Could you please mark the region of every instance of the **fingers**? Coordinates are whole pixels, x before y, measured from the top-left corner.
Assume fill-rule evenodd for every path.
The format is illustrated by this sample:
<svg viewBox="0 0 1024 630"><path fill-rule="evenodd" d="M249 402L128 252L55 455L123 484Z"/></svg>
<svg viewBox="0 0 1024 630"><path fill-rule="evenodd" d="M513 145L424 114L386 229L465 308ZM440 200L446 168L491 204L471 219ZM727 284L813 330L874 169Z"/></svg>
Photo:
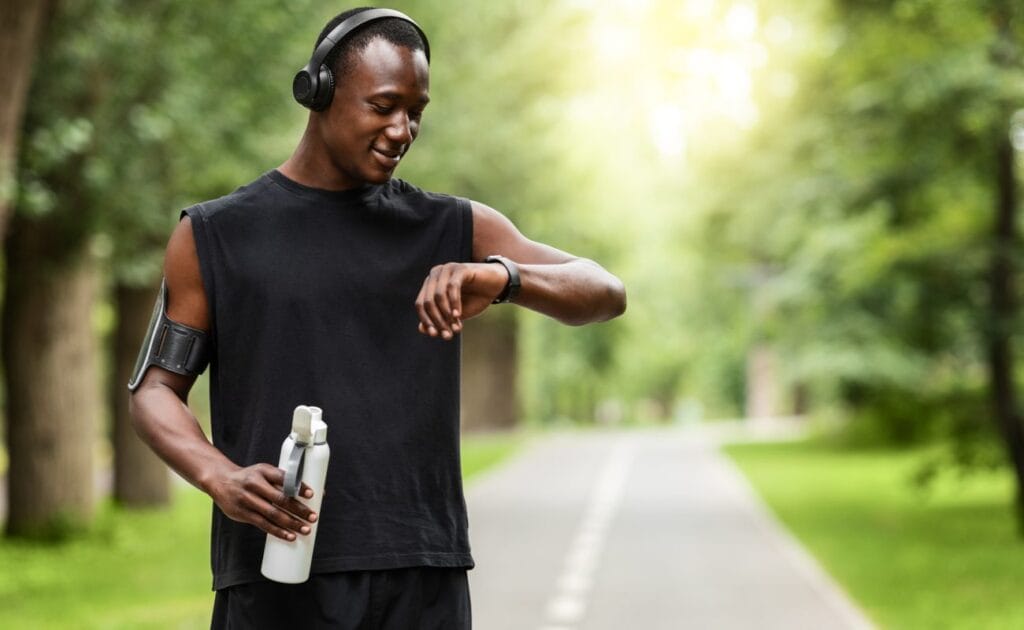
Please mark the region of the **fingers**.
<svg viewBox="0 0 1024 630"><path fill-rule="evenodd" d="M417 297L416 306L419 317L419 332L450 341L461 329L461 291L463 275L463 266L457 263L450 263L443 265L435 266L425 280Z"/></svg>
<svg viewBox="0 0 1024 630"><path fill-rule="evenodd" d="M272 504L275 505L303 519L308 522L316 522L317 516L309 506L294 497L287 497L282 490L279 494L279 499ZM312 490L307 487L303 492L308 491L309 495L312 496Z"/></svg>
<svg viewBox="0 0 1024 630"><path fill-rule="evenodd" d="M260 495L264 498L273 506L280 508L309 522L315 522L317 517L311 508L296 497L288 497L283 490L285 471L277 467L267 465L263 470L270 485L263 486L259 488ZM307 499L312 498L314 490L305 483L300 483L299 495Z"/></svg>
<svg viewBox="0 0 1024 630"><path fill-rule="evenodd" d="M253 512L251 517L248 522L254 525L266 533L287 541L292 541L296 539L296 534L291 530L281 527L273 521L267 518L258 512Z"/></svg>
<svg viewBox="0 0 1024 630"><path fill-rule="evenodd" d="M280 468L271 466L267 463L266 476L267 480L274 486L283 488L286 472ZM300 481L300 487L298 492L299 496L307 499L312 498L314 493L311 487Z"/></svg>
<svg viewBox="0 0 1024 630"><path fill-rule="evenodd" d="M234 520L252 524L269 534L285 540L294 540L296 536L309 534L313 529L309 525L317 520L317 514L296 497L289 497L283 492L284 471L269 464L258 464L238 471L228 480L226 492L218 493L218 504L226 515ZM301 484L300 494L308 499L314 495L309 485Z"/></svg>
<svg viewBox="0 0 1024 630"><path fill-rule="evenodd" d="M309 534L312 528L278 504L255 500L251 509L255 516L270 525L271 529L264 530L278 536L283 532L287 540L294 540L296 533Z"/></svg>
<svg viewBox="0 0 1024 630"><path fill-rule="evenodd" d="M450 327L450 307L447 296L447 286L452 280L451 266L447 265L433 268L427 281L427 285L424 290L424 309L428 317L427 325L431 335L436 335L431 329L438 331L443 339L450 339L453 334Z"/></svg>
<svg viewBox="0 0 1024 630"><path fill-rule="evenodd" d="M462 327L461 319L462 313L462 287L461 282L457 285L454 283L449 283L447 287L447 296L450 307L450 311L452 319L452 330L457 333L461 331Z"/></svg>

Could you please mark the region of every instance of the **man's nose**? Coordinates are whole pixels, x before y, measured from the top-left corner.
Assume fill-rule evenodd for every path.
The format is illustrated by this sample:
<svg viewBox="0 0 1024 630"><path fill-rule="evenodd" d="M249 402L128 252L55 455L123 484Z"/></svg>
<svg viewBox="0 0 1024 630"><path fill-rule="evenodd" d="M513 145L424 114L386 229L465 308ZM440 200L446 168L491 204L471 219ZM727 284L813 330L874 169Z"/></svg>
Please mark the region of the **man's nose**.
<svg viewBox="0 0 1024 630"><path fill-rule="evenodd" d="M404 144L408 144L412 142L414 138L412 126L413 122L406 113L400 112L395 117L385 131L387 138L394 143Z"/></svg>

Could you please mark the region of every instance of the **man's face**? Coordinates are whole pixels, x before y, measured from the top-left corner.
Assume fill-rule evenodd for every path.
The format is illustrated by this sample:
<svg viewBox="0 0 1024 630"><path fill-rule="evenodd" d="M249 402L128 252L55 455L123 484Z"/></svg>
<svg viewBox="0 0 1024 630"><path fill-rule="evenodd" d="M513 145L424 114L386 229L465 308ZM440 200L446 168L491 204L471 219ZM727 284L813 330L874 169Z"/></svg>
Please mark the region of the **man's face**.
<svg viewBox="0 0 1024 630"><path fill-rule="evenodd" d="M339 79L331 105L320 117L320 128L330 160L346 181L349 188L369 183L380 184L389 180L402 157L417 136L423 111L429 99L429 76L428 65L424 52L397 46L381 38L375 38L361 52L357 52L348 75Z"/></svg>

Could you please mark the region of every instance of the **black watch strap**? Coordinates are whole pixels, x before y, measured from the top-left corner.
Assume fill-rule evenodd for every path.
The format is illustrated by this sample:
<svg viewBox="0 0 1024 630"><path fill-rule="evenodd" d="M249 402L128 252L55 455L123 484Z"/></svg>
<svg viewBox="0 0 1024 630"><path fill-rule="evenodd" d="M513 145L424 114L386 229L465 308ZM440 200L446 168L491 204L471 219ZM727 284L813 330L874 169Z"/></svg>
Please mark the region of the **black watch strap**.
<svg viewBox="0 0 1024 630"><path fill-rule="evenodd" d="M495 304L512 302L517 296L521 287L521 283L519 271L516 263L505 257L498 255L490 255L485 258L485 262L490 263L500 263L505 267L508 273L508 280L504 289L492 302Z"/></svg>

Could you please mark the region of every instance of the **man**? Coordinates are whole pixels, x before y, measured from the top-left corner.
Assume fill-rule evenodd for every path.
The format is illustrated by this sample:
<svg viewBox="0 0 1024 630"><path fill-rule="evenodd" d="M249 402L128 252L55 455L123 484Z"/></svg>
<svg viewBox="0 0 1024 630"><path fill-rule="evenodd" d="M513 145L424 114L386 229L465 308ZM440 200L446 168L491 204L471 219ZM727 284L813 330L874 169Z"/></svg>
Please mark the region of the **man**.
<svg viewBox="0 0 1024 630"><path fill-rule="evenodd" d="M216 594L213 627L452 628L470 628L467 570L472 567L459 465L459 336L464 322L495 303L512 302L574 325L610 319L625 311L624 287L597 264L527 239L500 213L478 202L425 192L391 176L418 134L429 95L429 44L417 25L396 11L357 9L339 15L324 28L310 64L295 78L295 98L313 110L295 152L283 165L225 197L188 208L168 242L164 269L167 301L153 315L166 327L152 331L133 382L132 407L137 431L171 467L214 499L212 562ZM284 472L273 464L297 404L323 407L332 456L320 515L283 491ZM259 569L266 534L289 540L308 534L312 522L319 522L312 576L304 585L279 585L262 579ZM212 445L187 407L187 395L208 353L211 367Z"/></svg>

